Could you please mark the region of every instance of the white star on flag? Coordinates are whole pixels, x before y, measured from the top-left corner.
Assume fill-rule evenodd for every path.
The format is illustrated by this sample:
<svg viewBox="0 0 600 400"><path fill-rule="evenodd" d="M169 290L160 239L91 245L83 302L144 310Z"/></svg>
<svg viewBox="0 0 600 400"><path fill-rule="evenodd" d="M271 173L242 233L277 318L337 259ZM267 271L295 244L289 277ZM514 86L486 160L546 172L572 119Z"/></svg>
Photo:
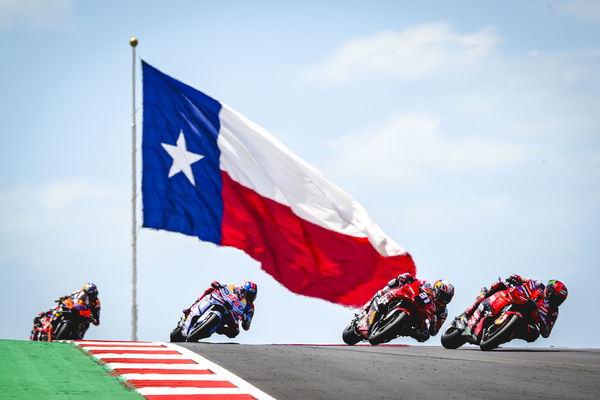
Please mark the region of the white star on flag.
<svg viewBox="0 0 600 400"><path fill-rule="evenodd" d="M204 156L187 151L185 138L182 130L177 141L177 146L164 143L160 143L165 150L173 159L173 163L170 169L168 177L170 178L179 172L183 172L190 182L195 186L195 180L190 165L204 158Z"/></svg>

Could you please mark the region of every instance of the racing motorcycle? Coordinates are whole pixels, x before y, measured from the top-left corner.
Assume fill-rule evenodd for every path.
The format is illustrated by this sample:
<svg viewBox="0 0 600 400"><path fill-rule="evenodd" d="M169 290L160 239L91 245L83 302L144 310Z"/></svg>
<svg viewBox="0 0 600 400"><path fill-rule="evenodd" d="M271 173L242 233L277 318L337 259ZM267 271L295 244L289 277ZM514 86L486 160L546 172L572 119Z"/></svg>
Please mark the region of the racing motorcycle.
<svg viewBox="0 0 600 400"><path fill-rule="evenodd" d="M373 300L368 310L356 315L342 333L342 340L349 345L354 345L361 341L368 341L372 346L388 342L400 336L409 336L414 329L429 323L433 320L435 310L432 295L421 287L417 281L393 289Z"/></svg>
<svg viewBox="0 0 600 400"><path fill-rule="evenodd" d="M456 349L468 342L480 346L481 350L488 351L498 347L502 344L515 339L520 339L532 342L539 337L539 328L532 318L532 311L538 311L533 300L540 292L533 291L525 286L517 286L515 292L509 296L505 292L500 292L495 295L503 296L507 303L496 315L481 305L477 309L485 314L480 322L482 328L476 338L466 334L469 317L465 312L457 316L441 336L441 344L448 349Z"/></svg>
<svg viewBox="0 0 600 400"><path fill-rule="evenodd" d="M30 339L37 341L70 340L75 340L82 339L89 326L89 324L94 318L90 309L78 310L75 308L70 298L62 298L56 301L60 303L53 309L40 315L34 319L34 325Z"/></svg>
<svg viewBox="0 0 600 400"><path fill-rule="evenodd" d="M32 331L31 330L30 340L35 341L52 341L53 327L51 323L52 321L53 310L48 310L50 311L39 313L34 319L34 323Z"/></svg>
<svg viewBox="0 0 600 400"><path fill-rule="evenodd" d="M205 296L191 307L188 312L183 314L175 329L171 332L170 337L171 342L195 342L201 339L210 337L214 333L220 331L225 325L238 324L243 319L245 304L241 302L237 295L231 291L226 287L222 286Z"/></svg>

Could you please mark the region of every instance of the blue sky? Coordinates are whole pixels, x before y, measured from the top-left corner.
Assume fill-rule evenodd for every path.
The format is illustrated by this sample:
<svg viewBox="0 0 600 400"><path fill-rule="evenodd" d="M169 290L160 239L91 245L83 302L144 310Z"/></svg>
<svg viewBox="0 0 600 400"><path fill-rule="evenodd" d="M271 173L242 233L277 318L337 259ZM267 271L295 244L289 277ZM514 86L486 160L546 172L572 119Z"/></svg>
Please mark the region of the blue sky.
<svg viewBox="0 0 600 400"><path fill-rule="evenodd" d="M297 2L243 1L104 2L24 0L0 0L1 87L0 208L0 300L19 306L0 328L0 338L26 338L34 314L50 306L53 299L93 280L99 285L103 304L102 326L89 329L89 339L125 339L129 338L131 63L130 36L139 37L138 56L170 75L217 98L261 125L362 203L375 221L414 257L421 279L447 278L456 285L456 295L448 310L453 318L473 301L480 287L514 272L541 280L562 279L571 291L550 339L537 341L536 346L599 346L600 321L587 311L596 301L594 285L599 272L600 202L600 3L591 0L484 3L475 1L444 2L372 1ZM254 329L238 337L242 343L337 343L353 310L289 293L245 254L173 233L139 230L139 338L164 341L180 313L212 280L235 283L250 278L260 283ZM138 122L141 134L141 82L138 75Z"/></svg>

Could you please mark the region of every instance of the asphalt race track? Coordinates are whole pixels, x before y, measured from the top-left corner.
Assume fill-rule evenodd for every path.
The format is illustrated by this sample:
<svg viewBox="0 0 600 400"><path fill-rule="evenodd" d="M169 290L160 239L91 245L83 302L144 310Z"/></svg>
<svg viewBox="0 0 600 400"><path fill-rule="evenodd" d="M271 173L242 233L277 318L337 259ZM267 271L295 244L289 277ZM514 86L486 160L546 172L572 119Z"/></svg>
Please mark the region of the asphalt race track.
<svg viewBox="0 0 600 400"><path fill-rule="evenodd" d="M447 350L440 347L407 346L335 346L301 345L251 345L196 343L183 343L185 347L219 364L277 399L433 399L437 400L456 399L600 399L600 349L536 349L508 348L485 352L471 346L455 350Z"/></svg>

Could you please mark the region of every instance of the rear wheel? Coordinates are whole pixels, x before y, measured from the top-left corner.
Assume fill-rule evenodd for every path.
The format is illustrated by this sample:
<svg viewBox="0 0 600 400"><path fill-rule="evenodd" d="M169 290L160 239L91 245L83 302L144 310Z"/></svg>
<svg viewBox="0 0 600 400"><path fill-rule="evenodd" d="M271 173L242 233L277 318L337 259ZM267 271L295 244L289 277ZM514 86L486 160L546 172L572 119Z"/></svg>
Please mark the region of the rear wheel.
<svg viewBox="0 0 600 400"><path fill-rule="evenodd" d="M200 339L209 337L220 323L221 321L219 316L215 314L210 314L210 316L198 324L187 337L187 342L195 342Z"/></svg>
<svg viewBox="0 0 600 400"><path fill-rule="evenodd" d="M362 340L362 338L356 331L354 325L354 319L344 330L342 336L344 342L349 345L354 345Z"/></svg>
<svg viewBox="0 0 600 400"><path fill-rule="evenodd" d="M185 337L183 336L182 331L180 327L176 327L170 334L170 342L183 342L185 341Z"/></svg>
<svg viewBox="0 0 600 400"><path fill-rule="evenodd" d="M378 321L373 328L369 337L369 343L373 345L377 345L394 339L410 321L410 317L403 311L396 309L392 313L385 316L383 320Z"/></svg>
<svg viewBox="0 0 600 400"><path fill-rule="evenodd" d="M511 340L513 335L516 331L517 325L520 319L517 315L513 314L506 319L500 326L492 325L484 332L480 345L481 350L488 351L493 349Z"/></svg>

